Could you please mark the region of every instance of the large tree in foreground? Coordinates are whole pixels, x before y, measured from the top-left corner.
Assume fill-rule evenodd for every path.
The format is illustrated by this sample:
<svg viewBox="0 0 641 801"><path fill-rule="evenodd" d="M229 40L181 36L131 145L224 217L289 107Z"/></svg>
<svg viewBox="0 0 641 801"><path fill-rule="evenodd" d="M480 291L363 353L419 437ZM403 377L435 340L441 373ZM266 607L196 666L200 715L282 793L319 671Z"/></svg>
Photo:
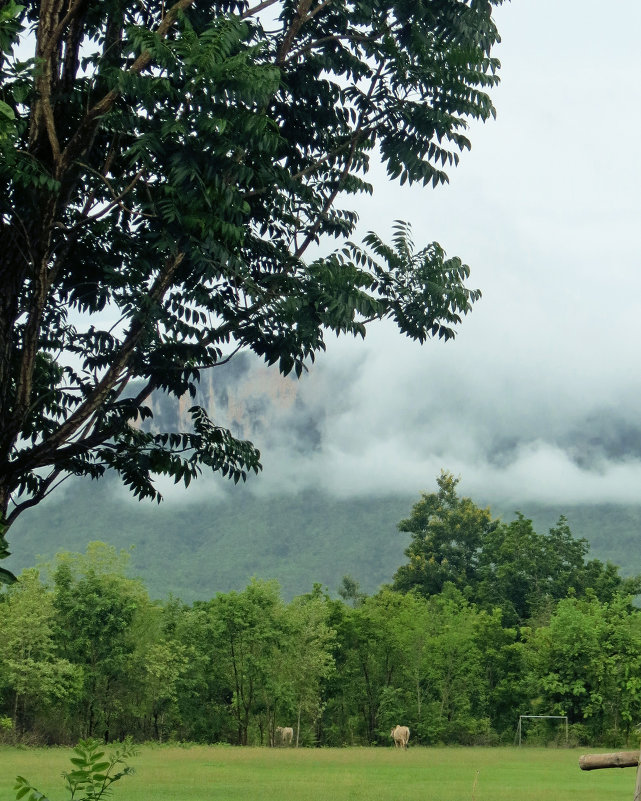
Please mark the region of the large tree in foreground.
<svg viewBox="0 0 641 801"><path fill-rule="evenodd" d="M465 131L469 118L487 119L494 111L486 90L498 81L490 47L499 39L491 14L498 0L128 0L0 0L0 513L4 532L24 509L37 503L67 474L97 477L111 467L138 496L159 497L152 476L166 474L188 483L204 465L238 480L259 467L259 454L250 443L238 441L194 406L191 431L151 435L140 428L151 392L193 396L200 372L225 362L239 349L249 349L284 372L301 372L323 346L325 331L364 335L367 321L389 317L411 338L448 337L479 294L464 285L469 269L434 243L414 252L407 227L399 224L391 247L371 233L365 252L347 241L356 223L355 213L338 205L340 196L373 190L365 180L370 156L381 157L391 178L437 186L469 143ZM308 259L309 247L328 237L339 239L338 250L320 258Z"/></svg>

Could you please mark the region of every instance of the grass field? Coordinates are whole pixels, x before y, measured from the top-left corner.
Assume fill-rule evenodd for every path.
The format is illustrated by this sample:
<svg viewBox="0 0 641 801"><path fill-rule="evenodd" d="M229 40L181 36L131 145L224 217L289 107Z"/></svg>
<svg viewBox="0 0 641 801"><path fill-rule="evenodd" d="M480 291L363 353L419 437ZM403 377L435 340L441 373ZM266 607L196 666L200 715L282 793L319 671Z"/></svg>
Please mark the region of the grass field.
<svg viewBox="0 0 641 801"><path fill-rule="evenodd" d="M515 748L411 748L404 752L388 748L305 749L266 749L217 746L162 747L144 746L131 762L137 773L114 785L113 801L633 801L635 769L602 770L586 773L578 769L578 756L586 750ZM16 774L24 775L53 801L68 801L59 775L69 767L70 749L20 749L0 747L0 801L14 800L13 784Z"/></svg>

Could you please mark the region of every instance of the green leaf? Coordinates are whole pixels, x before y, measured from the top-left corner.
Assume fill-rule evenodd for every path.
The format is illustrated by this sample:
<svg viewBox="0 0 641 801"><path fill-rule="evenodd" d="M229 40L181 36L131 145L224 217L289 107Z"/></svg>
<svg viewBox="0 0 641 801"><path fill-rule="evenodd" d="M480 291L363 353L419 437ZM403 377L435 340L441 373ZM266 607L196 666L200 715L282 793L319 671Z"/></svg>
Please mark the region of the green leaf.
<svg viewBox="0 0 641 801"><path fill-rule="evenodd" d="M16 583L17 579L15 575L6 569L4 568L0 568L0 584L10 585Z"/></svg>
<svg viewBox="0 0 641 801"><path fill-rule="evenodd" d="M15 119L15 115L12 108L7 104L3 101L0 100L0 114L1 114L9 119L13 120Z"/></svg>

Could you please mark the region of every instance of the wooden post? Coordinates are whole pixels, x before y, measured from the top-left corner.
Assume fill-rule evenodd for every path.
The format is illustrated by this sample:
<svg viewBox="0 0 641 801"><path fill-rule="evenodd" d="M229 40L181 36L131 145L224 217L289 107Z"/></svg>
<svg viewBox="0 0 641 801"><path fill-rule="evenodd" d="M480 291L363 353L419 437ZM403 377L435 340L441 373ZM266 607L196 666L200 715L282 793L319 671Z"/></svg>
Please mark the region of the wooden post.
<svg viewBox="0 0 641 801"><path fill-rule="evenodd" d="M639 765L637 769L636 779L635 792L633 801L641 801L641 758L639 761Z"/></svg>
<svg viewBox="0 0 641 801"><path fill-rule="evenodd" d="M579 765L581 769L587 771L596 769L613 768L636 767L639 763L639 751L622 752L598 754L584 755L579 758Z"/></svg>
<svg viewBox="0 0 641 801"><path fill-rule="evenodd" d="M581 756L579 760L579 765L582 770L588 770L619 767L619 768L637 766L635 791L633 801L641 801L641 751L624 752L588 755Z"/></svg>

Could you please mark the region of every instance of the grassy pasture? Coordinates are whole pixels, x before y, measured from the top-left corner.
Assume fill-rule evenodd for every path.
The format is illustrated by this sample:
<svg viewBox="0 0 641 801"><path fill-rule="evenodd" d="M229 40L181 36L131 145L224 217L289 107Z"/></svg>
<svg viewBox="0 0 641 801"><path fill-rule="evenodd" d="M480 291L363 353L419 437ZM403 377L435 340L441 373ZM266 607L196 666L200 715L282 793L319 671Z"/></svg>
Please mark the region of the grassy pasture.
<svg viewBox="0 0 641 801"><path fill-rule="evenodd" d="M299 749L238 748L219 746L160 747L144 746L131 762L137 773L114 785L113 801L299 801L607 801L632 801L636 774L632 768L583 772L578 769L578 756L586 750L515 748L410 748L406 753L389 748ZM59 774L69 766L70 749L19 749L0 746L0 800L10 801L16 797L12 790L15 774L24 775L53 801L67 801Z"/></svg>

